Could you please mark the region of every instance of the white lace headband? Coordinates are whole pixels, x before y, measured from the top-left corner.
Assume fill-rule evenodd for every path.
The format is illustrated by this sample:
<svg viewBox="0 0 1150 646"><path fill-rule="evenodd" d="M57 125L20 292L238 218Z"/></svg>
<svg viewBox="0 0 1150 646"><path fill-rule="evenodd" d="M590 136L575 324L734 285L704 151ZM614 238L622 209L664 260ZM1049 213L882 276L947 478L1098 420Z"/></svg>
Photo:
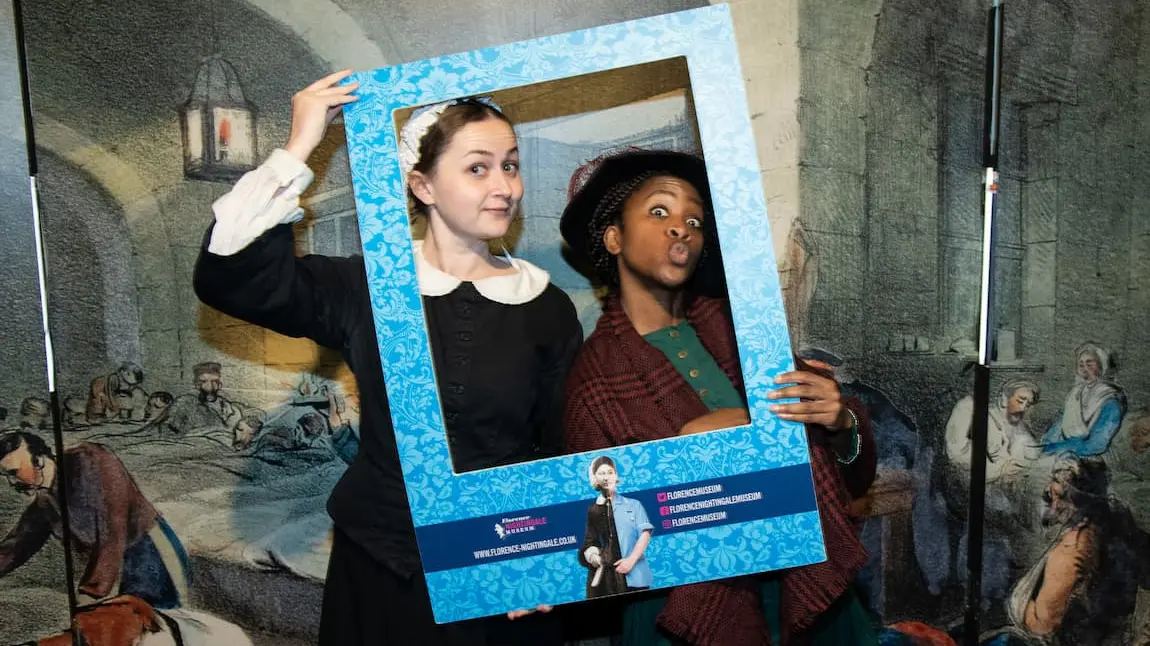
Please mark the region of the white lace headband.
<svg viewBox="0 0 1150 646"><path fill-rule="evenodd" d="M470 100L478 101L502 113L501 108L488 97L473 97L471 98L455 99L419 108L414 112L401 129L398 146L401 167L405 180L420 160L420 146L423 138L448 107Z"/></svg>

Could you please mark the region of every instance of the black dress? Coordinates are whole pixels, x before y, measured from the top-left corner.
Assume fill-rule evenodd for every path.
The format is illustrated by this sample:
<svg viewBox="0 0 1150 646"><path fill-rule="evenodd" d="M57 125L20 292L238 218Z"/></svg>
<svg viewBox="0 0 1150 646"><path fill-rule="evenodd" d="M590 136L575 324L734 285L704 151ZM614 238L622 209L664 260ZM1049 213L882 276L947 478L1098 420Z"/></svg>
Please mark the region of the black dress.
<svg viewBox="0 0 1150 646"><path fill-rule="evenodd" d="M435 626L424 583L387 401L362 257L296 256L291 225L278 225L233 256L217 256L207 251L208 231L193 275L196 294L204 303L231 316L291 337L305 337L339 351L355 375L361 400L360 450L329 498L328 510L336 526L321 623L321 644L478 644L553 643L549 636L553 620L540 616L514 622L484 621ZM526 304L508 305L486 299L469 283L463 283L450 294L423 298L452 457L458 472L558 455L562 445L562 405L565 378L583 336L571 299L552 284ZM534 625L545 634L515 636Z"/></svg>
<svg viewBox="0 0 1150 646"><path fill-rule="evenodd" d="M622 593L628 590L625 576L617 572L614 567L615 562L622 558L621 551L613 515L613 504L609 498L604 498L604 504L593 503L588 510L585 537L578 556L580 563L588 569L586 588L587 598L598 598ZM598 582L595 579L599 568L590 564L586 559L586 552L589 547L595 547L599 550L602 569Z"/></svg>

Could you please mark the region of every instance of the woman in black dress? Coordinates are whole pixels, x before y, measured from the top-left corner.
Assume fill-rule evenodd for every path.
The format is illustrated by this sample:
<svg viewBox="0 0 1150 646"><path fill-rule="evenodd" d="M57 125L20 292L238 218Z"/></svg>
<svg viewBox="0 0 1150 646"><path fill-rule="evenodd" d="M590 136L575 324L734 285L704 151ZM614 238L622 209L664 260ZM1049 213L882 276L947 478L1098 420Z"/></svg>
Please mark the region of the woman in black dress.
<svg viewBox="0 0 1150 646"><path fill-rule="evenodd" d="M363 257L295 256L291 224L303 217L298 198L314 177L305 163L344 104L356 100L354 84L339 86L350 70L324 78L293 96L291 139L214 204L215 221L205 237L194 275L195 292L204 303L232 316L288 336L308 338L339 351L355 375L362 405L360 450L327 502L336 529L324 593L319 643L327 646L434 644L482 646L561 643L561 630L555 615L536 614L514 622L498 618L442 625L434 623L415 539L387 403ZM506 117L491 104L469 99L432 106L413 115L400 136L401 161L418 211L426 220L426 237L414 250L454 469L466 471L546 457L560 453L563 384L583 335L573 305L541 269L520 260L490 254L487 244L506 233L523 195L515 133Z"/></svg>

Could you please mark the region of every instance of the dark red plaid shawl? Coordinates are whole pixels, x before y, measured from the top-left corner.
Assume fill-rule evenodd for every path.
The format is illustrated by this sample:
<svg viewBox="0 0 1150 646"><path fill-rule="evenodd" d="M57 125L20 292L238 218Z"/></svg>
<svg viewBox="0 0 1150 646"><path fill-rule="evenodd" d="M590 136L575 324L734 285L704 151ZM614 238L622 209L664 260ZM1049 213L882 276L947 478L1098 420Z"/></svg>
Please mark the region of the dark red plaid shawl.
<svg viewBox="0 0 1150 646"><path fill-rule="evenodd" d="M582 348L569 378L565 428L568 452L580 452L673 436L688 421L708 413L707 408L662 352L642 340L623 310L617 296L611 296L595 329ZM860 416L860 430L864 430L864 454L854 465L841 471L826 443L824 428L808 427L812 470L828 561L782 572L781 631L785 643L802 643L802 631L846 591L866 557L849 512L850 498L864 493L874 476L873 440L861 403L849 399L846 404ZM769 630L762 612L759 592L761 580L754 576L675 587L657 621L668 632L696 646L751 646L770 643ZM703 344L741 393L744 387L737 366L737 352L724 301L697 296L686 314Z"/></svg>

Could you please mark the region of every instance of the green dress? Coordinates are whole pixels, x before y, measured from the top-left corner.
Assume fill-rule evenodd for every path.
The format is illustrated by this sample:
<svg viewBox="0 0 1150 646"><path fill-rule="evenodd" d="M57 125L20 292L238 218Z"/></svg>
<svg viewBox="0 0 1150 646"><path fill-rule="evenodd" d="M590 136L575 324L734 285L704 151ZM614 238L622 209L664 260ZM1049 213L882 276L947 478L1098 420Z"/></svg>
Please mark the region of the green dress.
<svg viewBox="0 0 1150 646"><path fill-rule="evenodd" d="M694 329L689 323L683 322L645 335L644 340L664 354L694 389L709 410L744 407L743 400L725 373L700 342ZM878 638L869 616L855 592L849 591L819 617L811 630L814 646L878 646ZM626 646L672 646L672 642L656 629L656 619L666 602L665 594L631 603L624 611L621 645ZM761 587L763 613L771 630L772 644L781 645L780 624L780 585L777 579L768 579Z"/></svg>

